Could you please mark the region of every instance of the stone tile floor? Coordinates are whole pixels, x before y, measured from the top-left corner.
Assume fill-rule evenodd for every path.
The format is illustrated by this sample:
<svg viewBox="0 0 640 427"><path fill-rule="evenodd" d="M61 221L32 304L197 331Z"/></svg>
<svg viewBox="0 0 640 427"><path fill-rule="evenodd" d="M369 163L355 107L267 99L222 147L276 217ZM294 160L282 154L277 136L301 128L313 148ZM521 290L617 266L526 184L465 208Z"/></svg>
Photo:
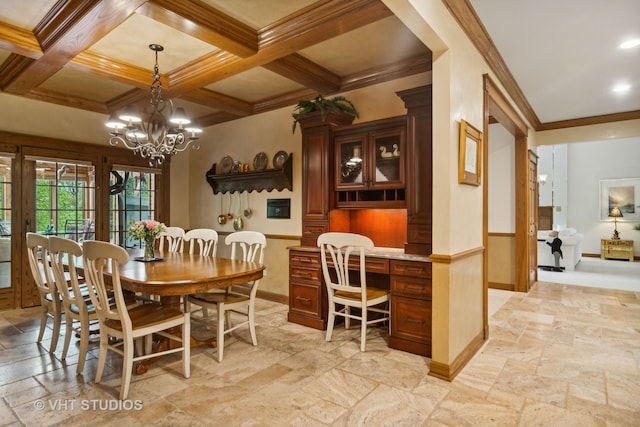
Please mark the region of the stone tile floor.
<svg viewBox="0 0 640 427"><path fill-rule="evenodd" d="M77 341L67 361L60 361L62 339L54 355L48 354L49 337L41 345L35 344L39 325L38 308L0 312L0 425L40 426L62 424L66 426L179 425L254 426L484 426L640 426L640 293L539 282L528 294L512 294L507 300L502 293L490 291L490 299L502 304L490 319L490 338L452 383L427 376L430 359L387 348L385 328L374 328L368 333L366 353L359 352L359 330L337 327L332 342L325 342L323 332L286 322L287 306L262 300L257 303L258 347L253 347L244 328L226 341L224 362L218 364L212 347L192 349L191 378L183 378L178 356L166 357L145 374L133 377L128 401L119 402L121 358L111 356L101 384L93 383L97 359L97 344L92 344L83 375L76 376Z"/></svg>

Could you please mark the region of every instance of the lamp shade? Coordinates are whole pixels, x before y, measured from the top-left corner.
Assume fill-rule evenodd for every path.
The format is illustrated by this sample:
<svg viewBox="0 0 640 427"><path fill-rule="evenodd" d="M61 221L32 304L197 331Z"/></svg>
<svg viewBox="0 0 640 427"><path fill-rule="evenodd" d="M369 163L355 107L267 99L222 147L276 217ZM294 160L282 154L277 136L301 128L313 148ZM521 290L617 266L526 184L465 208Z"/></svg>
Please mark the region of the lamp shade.
<svg viewBox="0 0 640 427"><path fill-rule="evenodd" d="M615 218L619 218L623 217L623 216L619 208L617 207L613 207L610 211L608 216L611 217Z"/></svg>

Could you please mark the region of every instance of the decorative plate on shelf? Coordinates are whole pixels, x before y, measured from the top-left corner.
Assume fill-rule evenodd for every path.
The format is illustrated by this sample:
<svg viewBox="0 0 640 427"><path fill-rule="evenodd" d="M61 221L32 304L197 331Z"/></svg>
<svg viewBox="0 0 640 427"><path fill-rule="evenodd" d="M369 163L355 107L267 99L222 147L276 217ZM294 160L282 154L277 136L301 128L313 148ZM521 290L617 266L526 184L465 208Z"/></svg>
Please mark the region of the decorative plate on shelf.
<svg viewBox="0 0 640 427"><path fill-rule="evenodd" d="M233 165L233 160L230 156L226 155L221 159L221 160L219 164L219 170L215 172L219 174L227 174L230 172Z"/></svg>
<svg viewBox="0 0 640 427"><path fill-rule="evenodd" d="M273 164L274 168L279 169L281 169L288 158L289 156L287 152L283 151L278 151L274 156L273 160Z"/></svg>
<svg viewBox="0 0 640 427"><path fill-rule="evenodd" d="M258 171L263 170L267 167L268 163L268 158L265 152L259 152L255 157L253 161L253 164L254 170Z"/></svg>

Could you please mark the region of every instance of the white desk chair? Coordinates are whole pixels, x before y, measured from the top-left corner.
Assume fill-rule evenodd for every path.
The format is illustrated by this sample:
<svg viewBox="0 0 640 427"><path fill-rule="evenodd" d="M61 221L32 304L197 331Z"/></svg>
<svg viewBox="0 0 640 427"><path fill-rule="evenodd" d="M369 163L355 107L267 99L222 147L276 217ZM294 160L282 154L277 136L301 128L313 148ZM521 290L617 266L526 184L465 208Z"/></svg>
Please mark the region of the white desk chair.
<svg viewBox="0 0 640 427"><path fill-rule="evenodd" d="M95 382L100 383L105 364L108 349L124 356L120 400L127 399L134 362L171 353L182 352L183 370L185 378L190 378L190 315L172 307L163 306L158 303L148 303L128 309L122 290L118 266L129 261L129 255L124 249L108 242L96 241L85 241L83 245L83 255L84 267L91 300L99 317L100 329L100 350ZM142 355L134 357L134 340L144 337L149 343L153 333L181 343L179 347L153 353L149 351ZM116 302L115 308L111 308L104 273L108 264L112 268L111 281ZM181 326L181 336L166 331ZM112 344L110 337L117 338ZM151 346L147 345L148 351Z"/></svg>
<svg viewBox="0 0 640 427"><path fill-rule="evenodd" d="M194 304L202 308L203 314L203 319L208 319L207 309L216 309L217 315L217 345L219 362L223 361L224 341L224 335L248 324L253 345L257 346L257 341L255 329L255 315L254 317L256 295L259 284L259 280L239 286L248 286L248 294L235 292L227 288L226 292L218 292L198 293L187 297L187 312L191 311L190 304ZM225 240L226 245L231 245L231 258L254 262L263 264L266 245L266 237L261 233L253 231L240 231L228 235ZM244 321L233 326L231 320L231 312L247 317Z"/></svg>
<svg viewBox="0 0 640 427"><path fill-rule="evenodd" d="M60 294L56 288L52 270L48 261L48 251L49 241L48 237L36 233L28 232L26 236L27 251L30 269L40 296L41 309L41 323L37 342L41 342L45 331L48 319L51 318L53 322L52 334L49 352L51 353L55 352L60 333L62 310Z"/></svg>
<svg viewBox="0 0 640 427"><path fill-rule="evenodd" d="M184 242L185 232L183 228L177 227L166 227L164 232L160 233L159 238L159 250L161 251L166 250L170 252L183 252L184 248Z"/></svg>
<svg viewBox="0 0 640 427"><path fill-rule="evenodd" d="M321 250L321 259L324 278L328 293L328 319L326 336L325 340L330 342L336 316L341 316L345 318L345 328L349 328L351 319L361 320L361 351L365 351L367 325L390 320L388 308L375 307L389 302L389 290L374 288L367 288L365 262L365 251L373 249L374 245L372 240L365 236L351 233L330 232L322 234L318 238L317 243ZM359 257L359 286L351 283L349 279L349 258L353 254ZM368 311L384 314L384 317L368 320ZM354 315L350 312L352 307L361 309L361 316ZM338 305L343 305L342 309L338 309Z"/></svg>
<svg viewBox="0 0 640 427"><path fill-rule="evenodd" d="M204 256L211 256L215 257L217 252L218 234L214 229L200 229L195 229L187 231L184 237L184 241L189 243L189 253L193 254L197 253Z"/></svg>

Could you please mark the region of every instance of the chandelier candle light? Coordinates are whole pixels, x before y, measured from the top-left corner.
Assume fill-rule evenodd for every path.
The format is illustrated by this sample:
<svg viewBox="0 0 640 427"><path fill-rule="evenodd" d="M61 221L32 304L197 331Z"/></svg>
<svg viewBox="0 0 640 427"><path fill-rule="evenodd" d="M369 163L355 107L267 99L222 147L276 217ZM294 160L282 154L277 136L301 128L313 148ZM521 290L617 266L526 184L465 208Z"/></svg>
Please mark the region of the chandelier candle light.
<svg viewBox="0 0 640 427"><path fill-rule="evenodd" d="M109 141L111 145L123 144L127 148L144 158L147 158L151 167L157 167L161 165L167 156L172 156L187 149L193 141L199 139L195 134L202 133L201 129L191 123L183 108L174 108L172 100L163 98L158 63L158 53L164 50L163 46L156 44L150 44L149 48L155 52L155 63L153 81L150 87L151 93L150 103L143 110L141 117L130 104L119 116L112 115L105 125L111 129ZM168 122L164 114L164 110L168 108L169 116ZM193 149L199 149L198 145L194 144Z"/></svg>
<svg viewBox="0 0 640 427"><path fill-rule="evenodd" d="M154 249L154 241L162 232L166 230L166 226L162 223L152 220L142 220L138 221L132 220L129 223L129 237L132 239L137 239L145 241L144 252L144 256L139 260L144 261L156 261Z"/></svg>

